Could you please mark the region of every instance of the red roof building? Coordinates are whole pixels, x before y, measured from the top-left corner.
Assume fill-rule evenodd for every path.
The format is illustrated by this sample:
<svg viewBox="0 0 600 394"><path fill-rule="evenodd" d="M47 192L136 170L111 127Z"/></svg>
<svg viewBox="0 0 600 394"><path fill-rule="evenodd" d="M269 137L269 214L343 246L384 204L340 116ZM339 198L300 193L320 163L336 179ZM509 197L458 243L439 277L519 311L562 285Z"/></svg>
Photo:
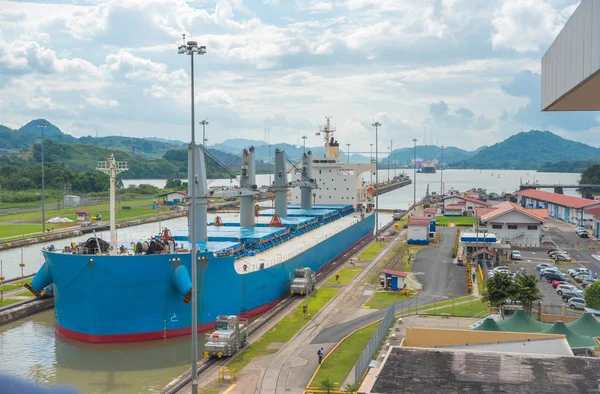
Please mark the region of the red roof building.
<svg viewBox="0 0 600 394"><path fill-rule="evenodd" d="M529 189L525 190L522 190L515 193L516 195L526 197L540 201L571 208L576 208L576 209L588 207L596 205L600 205L600 201L581 198L582 197L571 196L555 193L534 189Z"/></svg>

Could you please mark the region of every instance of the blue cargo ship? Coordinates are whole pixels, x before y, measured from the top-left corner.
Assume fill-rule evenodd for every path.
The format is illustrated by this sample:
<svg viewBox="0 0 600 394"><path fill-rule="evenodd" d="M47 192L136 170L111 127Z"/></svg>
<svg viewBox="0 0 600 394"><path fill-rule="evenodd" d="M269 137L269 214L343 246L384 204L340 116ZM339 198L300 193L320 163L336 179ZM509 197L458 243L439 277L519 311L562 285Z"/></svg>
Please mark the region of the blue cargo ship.
<svg viewBox="0 0 600 394"><path fill-rule="evenodd" d="M347 164L339 161L339 143L334 139L329 120L322 131L325 136L325 155L320 158L304 153L301 168L285 166L283 152L276 150L275 181L271 188L275 195L275 209L261 209L253 202L258 190L254 184L254 148L245 150L239 189L231 192L241 198L239 217L216 218L209 226L206 219L206 199L212 196L206 186L203 150L199 147L189 147L189 156L196 155L196 168L190 168L189 186L198 187L198 201L189 201L189 209L196 209L197 227L200 231L196 269L198 277L197 309L198 331L209 330L218 315L238 315L250 317L270 309L289 294L290 283L296 268L309 267L317 273L363 239L373 233L375 222L372 202L361 174L372 169L372 164ZM165 231L129 246L118 246L113 215L111 215L111 243L93 237L78 245L72 244L61 250L42 250L45 262L32 281L30 289L37 293L50 284L54 288L56 332L70 338L93 343L127 342L162 339L191 333L191 246L187 231ZM108 162L101 163L98 168L111 175L111 212L114 212L114 177L127 166L111 157ZM292 200L301 204L287 204L289 188ZM287 182L288 172L298 179Z"/></svg>

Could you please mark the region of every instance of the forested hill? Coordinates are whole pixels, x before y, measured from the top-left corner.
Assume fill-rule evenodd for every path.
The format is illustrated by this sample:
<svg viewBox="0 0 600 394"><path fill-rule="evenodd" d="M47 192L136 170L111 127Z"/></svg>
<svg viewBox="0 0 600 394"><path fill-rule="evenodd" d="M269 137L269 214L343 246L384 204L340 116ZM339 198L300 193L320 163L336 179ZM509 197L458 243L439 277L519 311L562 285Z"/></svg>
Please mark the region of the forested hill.
<svg viewBox="0 0 600 394"><path fill-rule="evenodd" d="M541 169L545 166L549 167L553 163L578 160L582 161L600 158L600 149L578 142L565 139L548 131L531 130L533 131L518 133L501 142L482 149L470 158L456 163L450 163L453 168L494 169Z"/></svg>
<svg viewBox="0 0 600 394"><path fill-rule="evenodd" d="M187 178L187 149L174 149L167 152L163 157L155 159L147 159L135 156L123 151L79 144L58 144L51 141L44 141L45 184L49 188L61 188L64 183L72 183L73 190L92 191L102 191L106 185L106 179L102 178L103 174L95 170L98 161L105 161L112 152L118 161L128 161L128 170L120 174L121 179L146 179ZM41 185L41 143L36 143L33 147L21 151L17 154L0 156L0 182L5 190L23 190L34 189ZM208 178L227 178L231 173L223 169L220 163L235 171L240 167L240 157L217 151L209 152L209 156L206 160Z"/></svg>

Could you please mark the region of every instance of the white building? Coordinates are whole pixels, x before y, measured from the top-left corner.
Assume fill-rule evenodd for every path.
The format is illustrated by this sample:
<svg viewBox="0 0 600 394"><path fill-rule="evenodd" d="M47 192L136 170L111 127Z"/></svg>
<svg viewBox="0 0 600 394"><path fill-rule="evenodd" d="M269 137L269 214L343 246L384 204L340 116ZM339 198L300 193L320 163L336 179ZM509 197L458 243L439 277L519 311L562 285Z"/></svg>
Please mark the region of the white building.
<svg viewBox="0 0 600 394"><path fill-rule="evenodd" d="M546 209L549 217L564 221L579 226L591 228L593 225L593 216L585 211L591 208L600 207L600 201L587 199L539 190L533 189L519 191L515 193L521 206L527 208L531 208Z"/></svg>
<svg viewBox="0 0 600 394"><path fill-rule="evenodd" d="M415 220L407 223L408 234L407 239L407 244L425 245L429 245L429 235L430 221L420 220Z"/></svg>
<svg viewBox="0 0 600 394"><path fill-rule="evenodd" d="M590 226L591 230L591 234L590 237L595 236L597 240L600 240L600 207L596 207L594 208L590 208L585 210L586 214L592 216L592 225Z"/></svg>
<svg viewBox="0 0 600 394"><path fill-rule="evenodd" d="M462 216L466 212L469 216L473 216L476 209L479 208L486 208L491 206L491 204L484 201L473 198L467 196L459 195L451 195L443 198L444 212L444 216Z"/></svg>
<svg viewBox="0 0 600 394"><path fill-rule="evenodd" d="M515 246L540 247L541 231L546 219L536 210L529 210L510 202L504 202L491 209L485 210L483 214L478 217L479 223L479 231L486 230L496 235L498 239L501 243L510 243Z"/></svg>
<svg viewBox="0 0 600 394"><path fill-rule="evenodd" d="M187 197L187 191L183 190L185 191L179 191L167 193L157 196L167 205L177 205L182 203Z"/></svg>

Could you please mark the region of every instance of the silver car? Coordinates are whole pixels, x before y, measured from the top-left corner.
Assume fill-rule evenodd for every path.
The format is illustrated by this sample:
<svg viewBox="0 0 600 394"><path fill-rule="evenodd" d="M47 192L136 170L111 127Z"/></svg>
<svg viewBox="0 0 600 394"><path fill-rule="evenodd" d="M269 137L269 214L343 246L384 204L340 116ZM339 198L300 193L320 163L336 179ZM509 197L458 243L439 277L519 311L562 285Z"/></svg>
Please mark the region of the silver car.
<svg viewBox="0 0 600 394"><path fill-rule="evenodd" d="M574 298L570 298L568 302L568 307L573 309L577 309L584 310L585 306L585 300L582 298L576 297L572 297Z"/></svg>

